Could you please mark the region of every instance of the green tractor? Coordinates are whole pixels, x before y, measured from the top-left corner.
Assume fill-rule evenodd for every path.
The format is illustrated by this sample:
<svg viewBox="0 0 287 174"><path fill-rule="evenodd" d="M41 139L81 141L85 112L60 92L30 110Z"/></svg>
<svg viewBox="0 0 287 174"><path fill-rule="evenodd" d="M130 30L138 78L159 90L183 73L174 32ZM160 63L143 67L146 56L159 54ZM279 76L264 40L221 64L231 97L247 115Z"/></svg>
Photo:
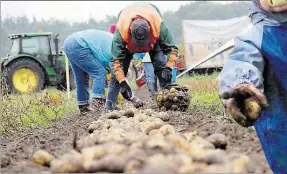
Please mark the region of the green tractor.
<svg viewBox="0 0 287 174"><path fill-rule="evenodd" d="M59 51L59 44L58 33L53 39L55 46L55 51L52 51L52 46L51 42L52 38L52 32L37 32L39 33L34 33L14 34L7 36L12 40L12 44L10 52L7 56L0 59L0 66L2 75L8 87L8 92L19 93L26 93L37 92L43 89L48 86L55 86L59 89L65 89L66 85L65 55L63 51ZM74 77L71 69L69 65L70 88L71 90L75 88Z"/></svg>

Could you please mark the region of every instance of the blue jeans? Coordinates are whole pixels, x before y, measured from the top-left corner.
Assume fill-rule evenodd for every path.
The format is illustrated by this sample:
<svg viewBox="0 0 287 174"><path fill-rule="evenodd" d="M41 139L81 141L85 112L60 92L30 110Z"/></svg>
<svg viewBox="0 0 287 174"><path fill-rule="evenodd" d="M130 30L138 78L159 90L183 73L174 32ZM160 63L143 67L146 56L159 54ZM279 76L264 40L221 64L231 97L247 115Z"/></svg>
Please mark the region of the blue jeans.
<svg viewBox="0 0 287 174"><path fill-rule="evenodd" d="M143 62L143 68L146 78L147 85L149 89L150 95L152 97L155 91L156 92L157 90L157 77L155 76L153 64L150 62Z"/></svg>
<svg viewBox="0 0 287 174"><path fill-rule="evenodd" d="M70 62L75 79L76 83L77 105L85 105L89 103L90 96L89 89L89 76L91 76L93 80L92 94L92 98L105 98L104 93L105 84L106 80L106 69L98 59L92 54L91 50L87 47L83 47L72 37L68 37L64 42L64 50Z"/></svg>

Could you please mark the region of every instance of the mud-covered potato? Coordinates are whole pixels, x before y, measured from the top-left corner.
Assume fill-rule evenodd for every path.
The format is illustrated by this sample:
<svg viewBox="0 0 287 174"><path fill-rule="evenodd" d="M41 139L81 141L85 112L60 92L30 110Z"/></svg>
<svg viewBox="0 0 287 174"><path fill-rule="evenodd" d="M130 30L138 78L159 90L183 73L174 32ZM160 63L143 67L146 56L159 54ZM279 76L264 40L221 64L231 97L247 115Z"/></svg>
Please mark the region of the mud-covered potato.
<svg viewBox="0 0 287 174"><path fill-rule="evenodd" d="M241 157L236 158L231 162L232 170L231 172L236 173L247 173L248 171L248 164L250 160L248 156L244 155L239 156Z"/></svg>
<svg viewBox="0 0 287 174"><path fill-rule="evenodd" d="M176 171L176 167L177 167L173 161L165 159L167 157L162 154L156 154L148 158L143 168L140 172L141 173L175 173Z"/></svg>
<svg viewBox="0 0 287 174"><path fill-rule="evenodd" d="M189 147L189 144L187 140L185 138L178 134L170 134L172 135L168 135L166 138L166 141L176 147L180 149L186 149L186 151Z"/></svg>
<svg viewBox="0 0 287 174"><path fill-rule="evenodd" d="M163 122L150 122L148 123L147 123L143 125L142 126L142 131L146 133L148 135L150 131L154 129L158 129L162 127L163 126Z"/></svg>
<svg viewBox="0 0 287 174"><path fill-rule="evenodd" d="M119 112L114 111L109 113L106 115L107 120L108 119L119 119L121 116Z"/></svg>
<svg viewBox="0 0 287 174"><path fill-rule="evenodd" d="M208 167L208 165L204 163L192 163L194 164L189 165L191 164L182 166L176 171L179 173L197 173L202 171ZM216 171L212 171L213 174Z"/></svg>
<svg viewBox="0 0 287 174"><path fill-rule="evenodd" d="M93 161L87 169L88 172L107 172L118 173L122 173L124 170L126 161L122 158L118 156L114 155L107 155L96 161Z"/></svg>
<svg viewBox="0 0 287 174"><path fill-rule="evenodd" d="M46 166L50 166L51 161L54 159L54 156L47 152L48 151L43 150L39 150L33 154L32 159L32 160L34 163Z"/></svg>
<svg viewBox="0 0 287 174"><path fill-rule="evenodd" d="M197 136L195 137L194 137L192 141L190 143L191 147L192 146L194 145L204 149L213 149L215 148L213 144L208 141L203 139L202 137Z"/></svg>
<svg viewBox="0 0 287 174"><path fill-rule="evenodd" d="M145 115L150 116L152 115L154 111L151 109L146 109L144 112Z"/></svg>
<svg viewBox="0 0 287 174"><path fill-rule="evenodd" d="M134 110L130 109L126 110L125 109L125 113L124 111L123 116L130 117L134 117L135 113L134 114Z"/></svg>
<svg viewBox="0 0 287 174"><path fill-rule="evenodd" d="M152 136L150 137L149 137L145 140L144 145L146 151L152 154L157 153L166 153L170 152L171 148L172 148L171 145L166 142L163 137L157 136Z"/></svg>
<svg viewBox="0 0 287 174"><path fill-rule="evenodd" d="M105 143L104 146L108 154L117 155L119 155L126 152L127 148L124 144L117 143L113 142L107 142L109 143Z"/></svg>
<svg viewBox="0 0 287 174"><path fill-rule="evenodd" d="M258 100L254 97L250 97L250 98L245 99L244 104L245 108L244 106L244 114L250 118L252 120L256 120L260 114L262 110L260 105L259 104Z"/></svg>
<svg viewBox="0 0 287 174"><path fill-rule="evenodd" d="M164 125L159 129L159 131L160 133L165 136L172 134L175 134L175 130L174 130L173 126L172 126L168 124Z"/></svg>
<svg viewBox="0 0 287 174"><path fill-rule="evenodd" d="M141 170L142 170L144 163L142 161L136 160L131 160L129 161L128 161L124 169L124 172L127 173L137 173Z"/></svg>
<svg viewBox="0 0 287 174"><path fill-rule="evenodd" d="M51 166L50 168L53 173L75 173L82 172L84 171L83 164L83 159L80 153L79 153L75 151L72 151L59 157L59 159L55 159L51 162Z"/></svg>
<svg viewBox="0 0 287 174"><path fill-rule="evenodd" d="M158 130L160 129L154 129L150 131L148 135L153 136L158 135L162 135L160 131Z"/></svg>
<svg viewBox="0 0 287 174"><path fill-rule="evenodd" d="M173 104L171 107L171 110L176 111L179 109L177 105Z"/></svg>
<svg viewBox="0 0 287 174"><path fill-rule="evenodd" d="M224 163L227 159L227 155L226 155L225 151L219 150L213 150L215 151L210 151L207 153L206 154L203 158L203 161L201 162L204 162L209 165L212 164L220 164Z"/></svg>
<svg viewBox="0 0 287 174"><path fill-rule="evenodd" d="M187 142L191 142L195 137L199 135L200 134L196 131L191 131L193 132L188 132L183 134L183 136L189 141Z"/></svg>
<svg viewBox="0 0 287 174"><path fill-rule="evenodd" d="M94 130L96 130L99 126L96 124L91 124L90 126L89 124L88 131L90 134L94 132Z"/></svg>
<svg viewBox="0 0 287 174"><path fill-rule="evenodd" d="M99 145L95 145L97 146L87 147L82 149L81 152L83 156L84 161L92 161L98 159L102 157L106 154L104 147Z"/></svg>
<svg viewBox="0 0 287 174"><path fill-rule="evenodd" d="M192 160L190 156L188 154L181 152L183 153L176 153L168 154L167 157L168 160L174 161L175 165L176 163L177 168L180 168L182 166L190 165L192 164Z"/></svg>
<svg viewBox="0 0 287 174"><path fill-rule="evenodd" d="M207 137L206 140L213 144L215 147L216 148L224 149L225 151L227 144L227 138L224 134L216 133L214 134L213 134Z"/></svg>

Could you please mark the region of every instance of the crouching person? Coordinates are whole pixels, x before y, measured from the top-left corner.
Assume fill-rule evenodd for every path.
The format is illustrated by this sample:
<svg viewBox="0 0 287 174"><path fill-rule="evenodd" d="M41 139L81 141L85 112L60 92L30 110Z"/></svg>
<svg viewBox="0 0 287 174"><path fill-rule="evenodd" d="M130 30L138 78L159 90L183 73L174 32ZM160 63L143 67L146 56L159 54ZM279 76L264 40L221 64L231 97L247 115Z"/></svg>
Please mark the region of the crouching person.
<svg viewBox="0 0 287 174"><path fill-rule="evenodd" d="M111 46L113 35L107 32L91 29L77 32L70 35L65 39L64 44L64 50L70 62L71 66L75 79L76 85L77 103L81 114L85 114L90 111L95 110L99 110L103 108L105 103L105 95L106 72L109 67L109 63ZM92 106L90 107L89 77L92 77L93 82L91 98L92 98Z"/></svg>
<svg viewBox="0 0 287 174"><path fill-rule="evenodd" d="M274 7L274 4L269 4L269 0L253 0L253 6L251 10L250 16L252 20L253 26L248 32L235 38L235 47L233 51L229 56L225 63L219 79L219 91L222 102L234 119L242 126L247 127L254 125L266 157L269 164L274 173L279 174L287 172L287 3L282 1L281 5Z"/></svg>
<svg viewBox="0 0 287 174"><path fill-rule="evenodd" d="M119 14L117 24L112 43L111 54L111 64L112 78L110 82L117 86L116 88L120 88L124 98L129 101L130 101L137 107L144 105L139 98L135 97L125 77L128 71L129 65L134 53L142 53L149 52L152 63L154 67L155 73L159 80L160 88L169 88L172 76L171 69L176 63L178 56L178 49L175 45L170 32L162 20L161 15L157 7L149 3L142 2L138 2L124 8ZM113 95L117 95L119 92L114 91L109 86L108 99L114 99L118 96L110 96ZM110 107L107 102L105 108L109 108Z"/></svg>

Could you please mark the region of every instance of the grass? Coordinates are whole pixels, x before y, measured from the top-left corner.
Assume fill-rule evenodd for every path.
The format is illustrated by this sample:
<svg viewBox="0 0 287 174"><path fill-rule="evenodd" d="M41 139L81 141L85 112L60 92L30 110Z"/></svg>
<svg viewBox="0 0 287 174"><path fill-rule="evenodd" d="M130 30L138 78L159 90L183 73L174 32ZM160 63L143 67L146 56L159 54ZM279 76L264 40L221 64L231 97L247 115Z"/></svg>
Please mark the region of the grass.
<svg viewBox="0 0 287 174"><path fill-rule="evenodd" d="M65 114L72 113L76 111L75 93L72 91L72 99L68 100L66 93L55 89L47 89L38 93L18 95L4 94L0 95L1 105L0 109L1 115L1 134L11 134L24 128L34 128L40 126L47 126L53 121L61 119Z"/></svg>
<svg viewBox="0 0 287 174"><path fill-rule="evenodd" d="M191 97L191 110L199 110L208 112L213 114L214 115L218 115L223 113L224 112L224 108L222 104L221 103L218 92L218 85L217 78L219 74L220 73L216 72L210 75L203 75L185 76L177 80L177 83L187 85L190 91Z"/></svg>

